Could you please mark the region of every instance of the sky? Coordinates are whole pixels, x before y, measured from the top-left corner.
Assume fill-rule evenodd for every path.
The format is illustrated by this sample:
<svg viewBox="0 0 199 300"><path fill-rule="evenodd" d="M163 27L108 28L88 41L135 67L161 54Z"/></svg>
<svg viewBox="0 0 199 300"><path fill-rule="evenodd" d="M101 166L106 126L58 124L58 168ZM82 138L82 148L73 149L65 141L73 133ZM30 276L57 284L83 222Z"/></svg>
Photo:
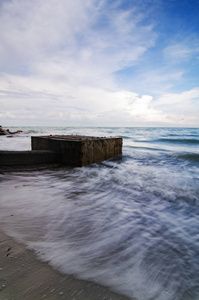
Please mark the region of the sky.
<svg viewBox="0 0 199 300"><path fill-rule="evenodd" d="M139 126L145 127L152 126L199 127L199 0L65 0L0 0L0 125L5 126Z"/></svg>

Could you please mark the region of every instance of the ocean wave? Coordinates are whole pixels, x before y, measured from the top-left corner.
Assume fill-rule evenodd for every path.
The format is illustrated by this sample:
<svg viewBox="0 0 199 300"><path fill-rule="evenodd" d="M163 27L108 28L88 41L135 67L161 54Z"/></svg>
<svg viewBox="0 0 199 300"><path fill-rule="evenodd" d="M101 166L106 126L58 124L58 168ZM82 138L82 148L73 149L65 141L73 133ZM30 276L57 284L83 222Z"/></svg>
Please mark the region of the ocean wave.
<svg viewBox="0 0 199 300"><path fill-rule="evenodd" d="M168 152L169 150L161 148L148 147L144 146L143 146L128 145L124 147L128 149L132 149L143 150L149 151L147 150L154 151Z"/></svg>
<svg viewBox="0 0 199 300"><path fill-rule="evenodd" d="M48 170L19 173L10 173L0 174L0 217L2 227L13 236L36 251L40 259L46 260L56 269L67 274L72 274L83 279L98 282L129 296L145 300L199 300L199 294L199 248L198 231L199 221L198 217L199 211L198 167L199 157L198 145L199 137L192 134L199 129L162 129L116 128L112 135L124 137L123 154L116 158L81 168L74 168L62 167L55 170ZM39 128L33 128L37 134L66 134L69 130L71 134L96 135L105 136L113 129L99 128ZM0 149L27 149L30 145L30 133L11 139L0 138ZM176 133L180 134L172 137Z"/></svg>
<svg viewBox="0 0 199 300"><path fill-rule="evenodd" d="M133 160L129 159L129 165L107 161L106 166L98 164L88 167L52 171L34 172L26 176L18 174L4 175L4 183L0 186L1 192L0 210L1 218L5 228L10 231L23 242L36 251L41 259L49 262L55 268L64 273L69 273L86 280L94 280L111 288L138 299L155 300L188 299L186 293L190 292L192 300L198 300L198 295L194 289L199 286L198 273L198 220L199 204L197 198L198 189L196 185L188 175L181 173L180 177L176 168L168 169L168 165L160 169L155 162L149 169L144 163L138 166L132 165ZM11 219L6 217L15 211Z"/></svg>
<svg viewBox="0 0 199 300"><path fill-rule="evenodd" d="M199 163L199 154L193 153L180 153L182 154L178 154L178 158L186 160L193 162Z"/></svg>
<svg viewBox="0 0 199 300"><path fill-rule="evenodd" d="M185 139L181 138L177 139L169 138L161 138L156 141L163 142L175 143L190 144L199 144L199 140L197 139Z"/></svg>
<svg viewBox="0 0 199 300"><path fill-rule="evenodd" d="M120 135L117 137L121 138L126 139L131 139L133 138L129 136Z"/></svg>

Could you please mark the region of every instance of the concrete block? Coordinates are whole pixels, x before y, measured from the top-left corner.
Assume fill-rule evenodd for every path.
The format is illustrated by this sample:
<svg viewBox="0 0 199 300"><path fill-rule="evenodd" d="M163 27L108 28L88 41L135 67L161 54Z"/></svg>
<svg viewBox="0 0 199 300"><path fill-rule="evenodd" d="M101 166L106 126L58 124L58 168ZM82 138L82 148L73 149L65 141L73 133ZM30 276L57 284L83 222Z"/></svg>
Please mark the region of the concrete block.
<svg viewBox="0 0 199 300"><path fill-rule="evenodd" d="M113 158L118 155L122 153L122 138L103 138L86 136L66 135L56 135L52 136L39 136L31 137L32 150L50 150L55 152L60 155L60 161L62 165L77 166L79 167L88 165L94 163L98 163L108 159Z"/></svg>

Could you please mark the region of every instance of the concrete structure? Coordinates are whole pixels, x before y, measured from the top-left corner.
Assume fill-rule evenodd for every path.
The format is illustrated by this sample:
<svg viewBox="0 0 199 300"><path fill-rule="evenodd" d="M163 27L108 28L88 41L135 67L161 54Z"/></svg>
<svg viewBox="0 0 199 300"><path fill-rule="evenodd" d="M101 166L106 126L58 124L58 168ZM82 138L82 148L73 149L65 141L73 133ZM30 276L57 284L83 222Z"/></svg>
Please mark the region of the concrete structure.
<svg viewBox="0 0 199 300"><path fill-rule="evenodd" d="M59 163L60 156L55 152L46 150L44 151L0 151L0 166L10 166L25 165L29 165L46 164Z"/></svg>
<svg viewBox="0 0 199 300"><path fill-rule="evenodd" d="M67 135L55 135L53 136L39 136L31 137L32 146L32 150L49 150L55 152L59 157L60 163L64 165L80 167L88 165L94 163L98 163L103 161L114 157L117 155L122 153L122 138L118 138L94 137L87 136Z"/></svg>
<svg viewBox="0 0 199 300"><path fill-rule="evenodd" d="M32 151L0 151L0 171L8 170L27 169L32 168L36 169L58 165L65 165L75 167L80 167L92 164L93 163L98 163L116 156L122 153L122 138L113 138L81 136L71 135L63 135L61 136L55 135L53 136L39 136L31 137Z"/></svg>

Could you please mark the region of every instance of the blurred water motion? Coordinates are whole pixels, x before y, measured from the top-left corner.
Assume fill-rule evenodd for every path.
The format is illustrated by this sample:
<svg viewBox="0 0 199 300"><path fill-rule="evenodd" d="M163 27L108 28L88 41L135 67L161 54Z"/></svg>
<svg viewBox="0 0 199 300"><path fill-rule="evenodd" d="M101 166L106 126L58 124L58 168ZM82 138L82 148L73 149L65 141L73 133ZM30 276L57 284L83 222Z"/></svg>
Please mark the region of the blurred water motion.
<svg viewBox="0 0 199 300"><path fill-rule="evenodd" d="M13 173L1 174L0 192L1 196L0 205L1 225L8 233L37 251L39 256L64 273L74 274L78 277L95 281L140 300L192 300L199 299L199 261L199 236L198 232L199 224L199 185L198 158L199 152L197 144L199 129L123 128L68 128L42 129L36 128L35 134L56 133L62 134L67 133L105 136L110 135L124 137L123 157L87 167L79 168L63 168L52 171L45 171L25 173ZM14 137L12 141L16 148L28 147L28 141L32 133L27 132L22 136Z"/></svg>

